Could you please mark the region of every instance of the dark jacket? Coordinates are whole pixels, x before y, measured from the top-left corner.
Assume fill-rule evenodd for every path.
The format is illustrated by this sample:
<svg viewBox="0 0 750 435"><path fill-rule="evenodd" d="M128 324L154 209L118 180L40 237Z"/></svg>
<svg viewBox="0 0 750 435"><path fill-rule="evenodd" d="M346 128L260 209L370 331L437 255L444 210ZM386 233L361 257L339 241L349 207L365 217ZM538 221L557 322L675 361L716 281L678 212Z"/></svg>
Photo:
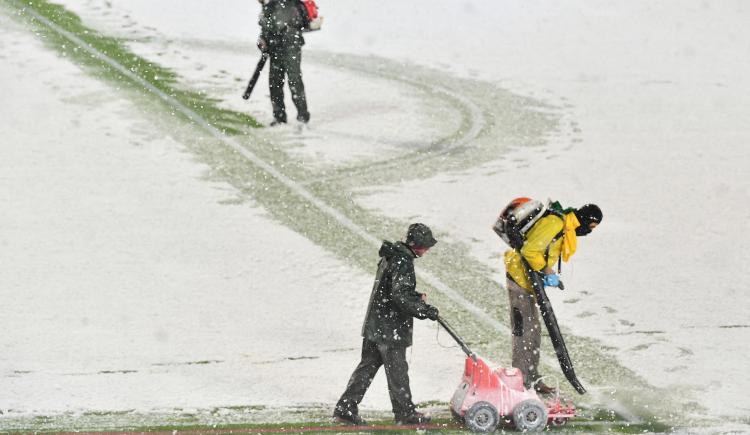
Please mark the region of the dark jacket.
<svg viewBox="0 0 750 435"><path fill-rule="evenodd" d="M416 291L416 278L413 262L416 256L407 245L401 242L393 243L384 241L379 251L380 260L361 335L369 340L379 343L407 347L412 344L413 318L426 319L426 313L430 306L421 300L422 295Z"/></svg>
<svg viewBox="0 0 750 435"><path fill-rule="evenodd" d="M293 47L301 47L304 43L304 39L302 35L302 30L304 26L304 22L301 9L301 4L299 0L272 0L267 4L263 5L259 23L261 30L261 38L265 40L268 45L270 51L283 50Z"/></svg>

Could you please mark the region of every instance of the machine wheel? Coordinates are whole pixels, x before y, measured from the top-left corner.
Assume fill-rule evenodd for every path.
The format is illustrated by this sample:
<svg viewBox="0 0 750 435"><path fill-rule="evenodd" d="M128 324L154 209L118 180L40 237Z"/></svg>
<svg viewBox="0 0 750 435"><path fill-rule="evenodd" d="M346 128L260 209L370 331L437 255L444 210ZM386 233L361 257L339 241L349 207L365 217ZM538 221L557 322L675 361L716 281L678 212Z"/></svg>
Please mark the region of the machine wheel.
<svg viewBox="0 0 750 435"><path fill-rule="evenodd" d="M475 432L486 433L493 432L499 424L499 416L495 407L491 404L487 402L478 402L468 409L465 415L465 424L471 431Z"/></svg>
<svg viewBox="0 0 750 435"><path fill-rule="evenodd" d="M527 431L540 431L546 426L547 420L547 411L543 404L537 400L530 399L519 403L513 408L513 423L518 430Z"/></svg>
<svg viewBox="0 0 750 435"><path fill-rule="evenodd" d="M555 427L561 427L565 425L568 421L568 419L566 418L559 417L551 420L551 425Z"/></svg>

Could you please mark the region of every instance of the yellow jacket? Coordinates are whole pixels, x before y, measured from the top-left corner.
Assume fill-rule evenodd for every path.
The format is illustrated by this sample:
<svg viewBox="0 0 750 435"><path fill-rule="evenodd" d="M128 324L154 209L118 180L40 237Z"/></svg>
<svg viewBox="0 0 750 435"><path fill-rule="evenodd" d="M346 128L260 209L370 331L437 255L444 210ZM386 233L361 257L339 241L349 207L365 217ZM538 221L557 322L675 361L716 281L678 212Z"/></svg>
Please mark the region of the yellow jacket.
<svg viewBox="0 0 750 435"><path fill-rule="evenodd" d="M576 249L576 241L575 228L581 225L572 212L566 215L564 221L561 217L551 214L540 219L526 234L526 241L520 252L534 270L541 271L546 267L554 268L565 245L565 253L564 258L566 262ZM517 251L509 250L505 253L504 260L507 272L517 284L533 294L533 290L525 272L521 257ZM565 228L564 234L553 241L552 240ZM549 254L545 263L545 253L549 245Z"/></svg>

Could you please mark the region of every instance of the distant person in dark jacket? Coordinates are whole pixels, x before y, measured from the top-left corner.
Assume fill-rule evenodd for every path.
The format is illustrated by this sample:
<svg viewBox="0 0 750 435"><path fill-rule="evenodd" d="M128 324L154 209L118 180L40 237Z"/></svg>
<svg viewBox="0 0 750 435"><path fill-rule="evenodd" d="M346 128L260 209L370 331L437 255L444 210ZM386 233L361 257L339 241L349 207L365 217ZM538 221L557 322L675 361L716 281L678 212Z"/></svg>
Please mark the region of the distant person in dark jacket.
<svg viewBox="0 0 750 435"><path fill-rule="evenodd" d="M399 424L420 424L430 421L430 417L417 411L412 399L409 383L406 348L412 345L413 318L438 320L438 309L425 303L426 295L416 292L416 278L413 261L437 243L428 227L420 222L409 226L405 242L392 243L385 240L379 250L380 260L362 331L363 339L361 361L351 376L346 389L336 406L333 415L336 421L360 425L366 424L358 412L358 407L378 370L384 365L395 420Z"/></svg>
<svg viewBox="0 0 750 435"><path fill-rule="evenodd" d="M261 33L257 43L259 49L269 55L270 61L269 84L274 120L270 125L276 125L287 122L284 99L284 81L287 76L292 97L297 110L297 120L304 123L309 122L310 116L308 111L301 69L301 48L305 43L302 33L304 22L301 2L297 0L258 0L262 5L262 12L259 22Z"/></svg>

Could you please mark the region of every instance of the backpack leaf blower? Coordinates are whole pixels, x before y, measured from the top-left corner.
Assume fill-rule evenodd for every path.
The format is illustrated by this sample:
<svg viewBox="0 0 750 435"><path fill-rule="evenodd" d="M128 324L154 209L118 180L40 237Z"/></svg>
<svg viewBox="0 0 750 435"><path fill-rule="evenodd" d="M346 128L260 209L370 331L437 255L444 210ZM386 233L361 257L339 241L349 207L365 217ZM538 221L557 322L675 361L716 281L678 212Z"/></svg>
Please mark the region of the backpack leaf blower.
<svg viewBox="0 0 750 435"><path fill-rule="evenodd" d="M261 72L264 67L269 55L268 52L263 52L261 57L257 64L255 71L251 77L246 89L242 96L243 99L248 100L260 75Z"/></svg>

